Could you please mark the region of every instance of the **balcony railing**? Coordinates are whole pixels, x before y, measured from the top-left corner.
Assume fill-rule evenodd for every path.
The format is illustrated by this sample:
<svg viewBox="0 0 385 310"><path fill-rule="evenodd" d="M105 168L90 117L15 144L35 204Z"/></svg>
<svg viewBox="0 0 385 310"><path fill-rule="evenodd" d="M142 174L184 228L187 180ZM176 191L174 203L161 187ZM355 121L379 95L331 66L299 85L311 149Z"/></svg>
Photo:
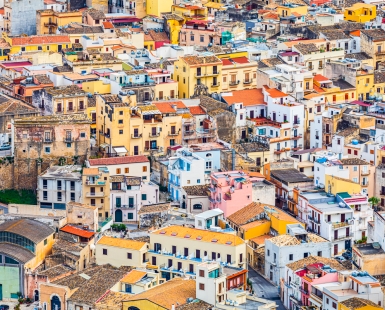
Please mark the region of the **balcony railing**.
<svg viewBox="0 0 385 310"><path fill-rule="evenodd" d="M86 180L86 185L95 185L104 186L106 183L106 181L98 181L90 180Z"/></svg>
<svg viewBox="0 0 385 310"><path fill-rule="evenodd" d="M72 137L64 137L63 141L67 143L71 143L74 142L74 138Z"/></svg>
<svg viewBox="0 0 385 310"><path fill-rule="evenodd" d="M370 170L365 170L367 171L363 170L361 171L361 175L365 176L370 175Z"/></svg>
<svg viewBox="0 0 385 310"><path fill-rule="evenodd" d="M374 53L377 55L385 55L385 50L383 51L378 51Z"/></svg>
<svg viewBox="0 0 385 310"><path fill-rule="evenodd" d="M331 224L333 229L338 229L344 227L352 225L348 222L335 222L333 223L329 223Z"/></svg>
<svg viewBox="0 0 385 310"><path fill-rule="evenodd" d="M43 143L48 144L53 143L53 140L51 139L45 139L44 138Z"/></svg>
<svg viewBox="0 0 385 310"><path fill-rule="evenodd" d="M309 291L304 289L305 288L300 287L299 289L303 294L308 295L309 295Z"/></svg>
<svg viewBox="0 0 385 310"><path fill-rule="evenodd" d="M205 76L216 76L220 74L220 71L218 70L216 71L211 72L213 73L205 73Z"/></svg>
<svg viewBox="0 0 385 310"><path fill-rule="evenodd" d="M213 83L212 82L211 87L219 87L220 86L220 82L216 82L218 83Z"/></svg>
<svg viewBox="0 0 385 310"><path fill-rule="evenodd" d="M87 192L86 195L88 197L104 197L104 192Z"/></svg>
<svg viewBox="0 0 385 310"><path fill-rule="evenodd" d="M366 182L362 182L361 184L362 186L366 187L370 184L369 183L367 180Z"/></svg>
<svg viewBox="0 0 385 310"><path fill-rule="evenodd" d="M342 236L336 236L338 237L333 236L332 239L333 241L347 239L352 238L354 234L352 233L350 233L350 234Z"/></svg>
<svg viewBox="0 0 385 310"><path fill-rule="evenodd" d="M160 136L160 132L156 132L156 133L151 132L150 134L149 132L149 137L159 137Z"/></svg>
<svg viewBox="0 0 385 310"><path fill-rule="evenodd" d="M246 78L243 82L243 84L251 84L253 81L253 79L250 79L246 80Z"/></svg>
<svg viewBox="0 0 385 310"><path fill-rule="evenodd" d="M145 151L158 150L159 148L159 146L151 146L149 147L145 147L144 149Z"/></svg>
<svg viewBox="0 0 385 310"><path fill-rule="evenodd" d="M293 140L297 140L302 138L302 134L298 134L300 135L292 136L291 139Z"/></svg>
<svg viewBox="0 0 385 310"><path fill-rule="evenodd" d="M169 136L178 136L180 131L179 129L179 131L170 132L169 130L168 135Z"/></svg>
<svg viewBox="0 0 385 310"><path fill-rule="evenodd" d="M131 138L134 139L138 139L142 137L142 134L138 134L134 135L136 134L131 134Z"/></svg>
<svg viewBox="0 0 385 310"><path fill-rule="evenodd" d="M98 209L103 209L104 208L104 204L91 204L91 206L96 207L98 207Z"/></svg>
<svg viewBox="0 0 385 310"><path fill-rule="evenodd" d="M229 84L231 86L236 86L241 82L238 80L236 81L230 81Z"/></svg>
<svg viewBox="0 0 385 310"><path fill-rule="evenodd" d="M115 204L114 207L120 209L131 209L135 208L135 205L133 204L123 205L125 204Z"/></svg>
<svg viewBox="0 0 385 310"><path fill-rule="evenodd" d="M57 25L57 23L51 22L47 22L49 23L44 23L44 26L47 27L56 27Z"/></svg>

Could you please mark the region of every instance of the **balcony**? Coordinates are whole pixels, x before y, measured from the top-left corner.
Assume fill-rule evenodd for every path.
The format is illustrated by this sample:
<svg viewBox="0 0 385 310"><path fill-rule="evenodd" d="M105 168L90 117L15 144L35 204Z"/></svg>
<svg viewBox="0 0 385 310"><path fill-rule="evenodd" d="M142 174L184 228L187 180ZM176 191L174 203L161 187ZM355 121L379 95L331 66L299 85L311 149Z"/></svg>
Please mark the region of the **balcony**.
<svg viewBox="0 0 385 310"><path fill-rule="evenodd" d="M213 82L211 85L211 87L215 87L213 88L218 87L220 86L220 82L218 82L214 84Z"/></svg>
<svg viewBox="0 0 385 310"><path fill-rule="evenodd" d="M216 76L220 74L220 71L216 70L218 71L214 71L211 73L206 73L205 76Z"/></svg>
<svg viewBox="0 0 385 310"><path fill-rule="evenodd" d="M380 195L385 195L385 191L380 191Z"/></svg>
<svg viewBox="0 0 385 310"><path fill-rule="evenodd" d="M137 139L142 138L142 134L138 134L134 135L136 134L131 134L131 138L133 139Z"/></svg>
<svg viewBox="0 0 385 310"><path fill-rule="evenodd" d="M96 207L99 209L103 209L104 207L104 205L102 204L91 204L91 206Z"/></svg>
<svg viewBox="0 0 385 310"><path fill-rule="evenodd" d="M309 295L309 291L304 289L305 288L300 287L299 289L303 294L308 295Z"/></svg>
<svg viewBox="0 0 385 310"><path fill-rule="evenodd" d="M374 53L379 56L381 55L385 55L385 50L383 51L378 51Z"/></svg>
<svg viewBox="0 0 385 310"><path fill-rule="evenodd" d="M44 139L43 142L45 144L49 144L53 143L53 140L51 139Z"/></svg>
<svg viewBox="0 0 385 310"><path fill-rule="evenodd" d="M150 133L149 134L150 139L152 137L159 137L160 136L160 132L155 132L157 133L152 132Z"/></svg>
<svg viewBox="0 0 385 310"><path fill-rule="evenodd" d="M302 134L298 134L300 135L292 136L291 139L294 140L298 140L302 138Z"/></svg>
<svg viewBox="0 0 385 310"><path fill-rule="evenodd" d="M284 148L280 149L276 149L274 150L274 154L280 154L288 151L291 150L287 148Z"/></svg>
<svg viewBox="0 0 385 310"><path fill-rule="evenodd" d="M73 143L74 142L74 138L72 137L64 137L63 141L66 143Z"/></svg>
<svg viewBox="0 0 385 310"><path fill-rule="evenodd" d="M104 197L105 193L104 195L104 192L87 192L86 195L86 197Z"/></svg>
<svg viewBox="0 0 385 310"><path fill-rule="evenodd" d="M333 229L337 229L345 227L352 225L351 224L347 222L336 222L332 223L328 223L331 224Z"/></svg>
<svg viewBox="0 0 385 310"><path fill-rule="evenodd" d="M120 204L116 204L113 206L117 209L134 209L135 207L135 205L133 204L124 205Z"/></svg>
<svg viewBox="0 0 385 310"><path fill-rule="evenodd" d="M229 82L229 86L235 86L239 85L240 81L238 80L236 81L231 81Z"/></svg>
<svg viewBox="0 0 385 310"><path fill-rule="evenodd" d="M204 76L205 75L201 72L197 72L197 74L196 72L194 76L197 78L200 78Z"/></svg>
<svg viewBox="0 0 385 310"><path fill-rule="evenodd" d="M365 172L365 170L361 170L361 175L364 176L370 175L370 170L366 170Z"/></svg>
<svg viewBox="0 0 385 310"><path fill-rule="evenodd" d="M367 182L362 182L361 184L363 187L367 187L369 184L368 180Z"/></svg>
<svg viewBox="0 0 385 310"><path fill-rule="evenodd" d="M196 132L193 130L184 130L184 135L190 136L188 135L192 135Z"/></svg>
<svg viewBox="0 0 385 310"><path fill-rule="evenodd" d="M251 84L253 81L253 79L247 79L249 80L245 80L244 79L243 84Z"/></svg>
<svg viewBox="0 0 385 310"><path fill-rule="evenodd" d="M86 185L101 186L103 186L107 183L104 181L100 181L90 180L86 180Z"/></svg>
<svg viewBox="0 0 385 310"><path fill-rule="evenodd" d="M46 27L57 27L57 23L50 21L46 23L44 23L45 28Z"/></svg>
<svg viewBox="0 0 385 310"><path fill-rule="evenodd" d="M178 136L180 131L180 130L176 131L172 131L170 132L169 130L168 135L169 136Z"/></svg>
<svg viewBox="0 0 385 310"><path fill-rule="evenodd" d="M159 150L159 146L151 146L149 147L145 147L144 150L147 151L152 151Z"/></svg>
<svg viewBox="0 0 385 310"><path fill-rule="evenodd" d="M336 241L341 240L348 239L352 238L354 234L352 233L350 233L350 234L342 236L336 236L338 237L333 236L332 239L332 241Z"/></svg>
<svg viewBox="0 0 385 310"><path fill-rule="evenodd" d="M319 140L320 137L317 135L315 137L316 140Z"/></svg>

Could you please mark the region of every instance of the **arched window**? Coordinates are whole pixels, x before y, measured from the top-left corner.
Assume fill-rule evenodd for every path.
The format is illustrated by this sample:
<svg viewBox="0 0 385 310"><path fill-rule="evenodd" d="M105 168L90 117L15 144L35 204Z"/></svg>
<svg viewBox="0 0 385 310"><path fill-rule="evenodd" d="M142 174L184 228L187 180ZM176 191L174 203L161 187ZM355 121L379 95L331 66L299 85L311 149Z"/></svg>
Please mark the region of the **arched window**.
<svg viewBox="0 0 385 310"><path fill-rule="evenodd" d="M206 156L207 157L212 157L212 154L211 153L207 153Z"/></svg>
<svg viewBox="0 0 385 310"><path fill-rule="evenodd" d="M127 309L130 310L141 310L139 308L134 306L131 306Z"/></svg>
<svg viewBox="0 0 385 310"><path fill-rule="evenodd" d="M193 207L194 210L201 210L202 209L202 205L200 204L194 204Z"/></svg>

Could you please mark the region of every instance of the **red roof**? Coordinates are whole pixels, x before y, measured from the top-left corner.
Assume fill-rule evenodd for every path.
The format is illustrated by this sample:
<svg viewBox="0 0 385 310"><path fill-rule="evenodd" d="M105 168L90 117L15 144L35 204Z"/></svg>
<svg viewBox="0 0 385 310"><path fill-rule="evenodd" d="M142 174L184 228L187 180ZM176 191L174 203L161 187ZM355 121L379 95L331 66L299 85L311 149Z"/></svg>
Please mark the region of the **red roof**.
<svg viewBox="0 0 385 310"><path fill-rule="evenodd" d="M321 93L325 92L322 88L314 84L313 83L313 88L317 93Z"/></svg>
<svg viewBox="0 0 385 310"><path fill-rule="evenodd" d="M114 157L105 158L93 159L89 159L89 162L90 166L109 165L129 164L134 163L138 163L149 162L149 160L146 156L142 155L138 155L134 156L130 156Z"/></svg>
<svg viewBox="0 0 385 310"><path fill-rule="evenodd" d="M360 37L360 30L356 30L351 32L350 31L350 35Z"/></svg>
<svg viewBox="0 0 385 310"><path fill-rule="evenodd" d="M0 63L1 66L9 68L15 67L19 67L30 66L32 65L32 63L28 61L18 61L20 62L14 61L16 62L4 62Z"/></svg>
<svg viewBox="0 0 385 310"><path fill-rule="evenodd" d="M248 90L244 90L234 91L232 92L232 96L223 96L223 99L227 102L229 106L236 103L241 103L245 106L250 106L257 105L266 104L264 101L264 96L262 92L262 89L250 89Z"/></svg>
<svg viewBox="0 0 385 310"><path fill-rule="evenodd" d="M204 109L200 106L190 106L189 109L191 114L194 115L205 115L206 113Z"/></svg>
<svg viewBox="0 0 385 310"><path fill-rule="evenodd" d="M288 96L287 94L277 89L269 88L269 87L265 85L262 87L264 87L267 92L268 92L270 97L273 98L280 98Z"/></svg>
<svg viewBox="0 0 385 310"><path fill-rule="evenodd" d="M103 22L103 25L105 29L110 29L114 28L113 24L111 22L107 21L108 22Z"/></svg>
<svg viewBox="0 0 385 310"><path fill-rule="evenodd" d="M173 106L176 106L177 109L185 109L187 108L182 101L173 101L171 102L153 102L153 103L158 109L161 113L175 113L176 111Z"/></svg>
<svg viewBox="0 0 385 310"><path fill-rule="evenodd" d="M70 225L67 225L63 227L59 230L74 235L81 237L88 238L89 238L93 237L95 234L95 232L81 229Z"/></svg>
<svg viewBox="0 0 385 310"><path fill-rule="evenodd" d="M314 76L314 80L318 82L321 82L330 81L329 79L320 74L318 74Z"/></svg>
<svg viewBox="0 0 385 310"><path fill-rule="evenodd" d="M229 65L240 64L249 63L249 59L245 56L241 57L238 57L225 59L221 59L223 65Z"/></svg>
<svg viewBox="0 0 385 310"><path fill-rule="evenodd" d="M66 43L71 43L69 36L65 35L42 35L40 36L16 37L12 38L12 46L37 45L47 44Z"/></svg>

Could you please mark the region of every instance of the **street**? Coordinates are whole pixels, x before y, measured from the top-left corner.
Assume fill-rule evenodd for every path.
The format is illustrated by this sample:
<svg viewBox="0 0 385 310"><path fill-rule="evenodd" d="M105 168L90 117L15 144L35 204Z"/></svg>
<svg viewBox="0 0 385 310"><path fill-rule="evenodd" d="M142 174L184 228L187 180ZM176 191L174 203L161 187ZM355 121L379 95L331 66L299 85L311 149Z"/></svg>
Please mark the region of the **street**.
<svg viewBox="0 0 385 310"><path fill-rule="evenodd" d="M256 272L253 269L249 268L248 270L248 274L249 278L252 283L253 289L257 297L263 298L275 301L278 307L277 309L280 310L285 310L285 309L279 297L278 292L278 288L273 285L270 283Z"/></svg>

